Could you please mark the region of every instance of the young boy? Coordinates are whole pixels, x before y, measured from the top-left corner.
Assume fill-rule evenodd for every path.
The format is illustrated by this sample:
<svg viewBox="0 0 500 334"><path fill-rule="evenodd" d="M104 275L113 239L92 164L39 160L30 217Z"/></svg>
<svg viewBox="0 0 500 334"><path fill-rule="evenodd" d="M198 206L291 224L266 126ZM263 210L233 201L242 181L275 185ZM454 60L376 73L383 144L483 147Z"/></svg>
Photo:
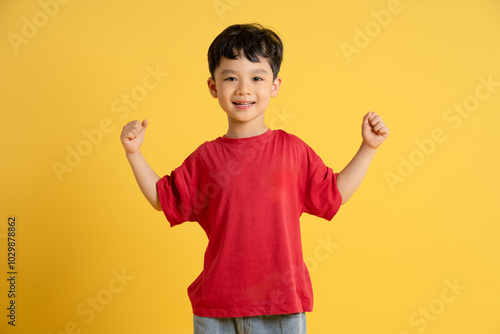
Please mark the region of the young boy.
<svg viewBox="0 0 500 334"><path fill-rule="evenodd" d="M379 146L390 133L379 115L370 112L364 116L362 124L362 144L351 162L339 173L335 173L323 163L319 156L299 138L284 131L267 129L263 118L271 97L277 96L282 81L278 76L283 54L283 45L276 33L257 24L229 26L213 41L208 52L209 70L208 89L228 116L228 129L225 135L201 145L172 173L161 178L149 166L140 150L148 122L133 121L124 126L121 139L137 182L143 194L155 209L162 210L172 227L187 221L197 221L207 234L209 241L205 254L203 271L189 287L188 292L193 308L195 333L306 333L305 312L312 312L313 298L310 276L303 260L299 219L303 211L331 221L341 205L349 199L360 185Z"/></svg>

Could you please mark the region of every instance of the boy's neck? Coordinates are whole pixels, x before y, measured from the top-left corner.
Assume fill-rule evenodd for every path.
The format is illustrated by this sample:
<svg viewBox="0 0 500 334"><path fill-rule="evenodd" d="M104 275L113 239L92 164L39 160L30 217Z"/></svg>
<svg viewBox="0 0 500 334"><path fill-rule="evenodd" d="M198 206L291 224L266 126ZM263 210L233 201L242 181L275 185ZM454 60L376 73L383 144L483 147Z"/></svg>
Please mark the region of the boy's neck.
<svg viewBox="0 0 500 334"><path fill-rule="evenodd" d="M254 125L253 122L249 122L237 123L229 121L228 130L224 137L231 138L245 138L257 136L263 134L269 130L266 125L262 122L258 122Z"/></svg>
<svg viewBox="0 0 500 334"><path fill-rule="evenodd" d="M228 129L227 134L226 132L225 137L230 138L245 138L257 136L263 134L269 130L264 124L264 127L257 129Z"/></svg>
<svg viewBox="0 0 500 334"><path fill-rule="evenodd" d="M264 127L259 129L228 129L226 134L224 135L228 138L246 138L258 136L267 132L268 128L264 125Z"/></svg>

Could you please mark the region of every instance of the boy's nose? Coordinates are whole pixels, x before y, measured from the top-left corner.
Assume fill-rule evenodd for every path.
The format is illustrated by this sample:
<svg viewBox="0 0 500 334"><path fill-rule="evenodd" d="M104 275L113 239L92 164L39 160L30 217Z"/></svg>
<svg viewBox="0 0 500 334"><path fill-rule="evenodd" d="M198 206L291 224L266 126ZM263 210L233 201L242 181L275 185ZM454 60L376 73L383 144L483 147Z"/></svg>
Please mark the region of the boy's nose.
<svg viewBox="0 0 500 334"><path fill-rule="evenodd" d="M237 88L237 95L247 95L251 94L251 89L249 83L244 82L240 82L240 83Z"/></svg>

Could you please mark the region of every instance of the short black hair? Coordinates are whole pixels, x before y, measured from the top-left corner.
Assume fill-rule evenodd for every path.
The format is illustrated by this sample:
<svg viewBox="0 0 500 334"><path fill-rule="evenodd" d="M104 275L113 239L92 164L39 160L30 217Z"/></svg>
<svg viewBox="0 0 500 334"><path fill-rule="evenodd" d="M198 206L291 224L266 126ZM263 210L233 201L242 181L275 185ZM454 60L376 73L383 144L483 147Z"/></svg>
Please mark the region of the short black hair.
<svg viewBox="0 0 500 334"><path fill-rule="evenodd" d="M249 61L254 62L259 62L259 56L267 59L271 65L274 80L278 75L283 57L283 43L277 33L256 23L251 24L237 24L228 27L216 37L210 46L208 52L209 72L214 79L214 72L219 65L222 57L230 59L236 59L242 52Z"/></svg>

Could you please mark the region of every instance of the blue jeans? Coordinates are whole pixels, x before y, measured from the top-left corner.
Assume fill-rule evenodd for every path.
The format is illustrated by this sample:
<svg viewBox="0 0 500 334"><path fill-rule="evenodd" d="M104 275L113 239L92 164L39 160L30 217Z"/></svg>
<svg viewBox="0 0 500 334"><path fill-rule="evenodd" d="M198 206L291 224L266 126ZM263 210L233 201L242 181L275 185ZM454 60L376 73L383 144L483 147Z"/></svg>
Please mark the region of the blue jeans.
<svg viewBox="0 0 500 334"><path fill-rule="evenodd" d="M274 315L229 318L221 318L201 317L194 315L194 334L306 334L306 318L305 313L298 313L294 314Z"/></svg>

